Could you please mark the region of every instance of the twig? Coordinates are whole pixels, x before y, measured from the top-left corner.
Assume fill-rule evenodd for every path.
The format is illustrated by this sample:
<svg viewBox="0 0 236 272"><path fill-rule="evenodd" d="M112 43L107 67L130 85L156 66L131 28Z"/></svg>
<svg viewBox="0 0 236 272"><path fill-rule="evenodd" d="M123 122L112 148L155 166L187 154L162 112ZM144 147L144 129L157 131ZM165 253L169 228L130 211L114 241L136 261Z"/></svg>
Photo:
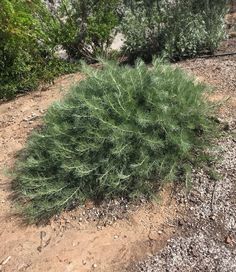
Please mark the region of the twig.
<svg viewBox="0 0 236 272"><path fill-rule="evenodd" d="M214 213L214 203L215 197L216 185L216 181L214 181L214 185L212 193L211 202L211 212Z"/></svg>
<svg viewBox="0 0 236 272"><path fill-rule="evenodd" d="M236 55L236 52L229 52L227 53L222 53L218 54L206 55L200 56L197 58L212 58L216 57L227 56Z"/></svg>
<svg viewBox="0 0 236 272"><path fill-rule="evenodd" d="M1 265L6 265L9 261L11 258L11 256L8 256L6 259L1 262Z"/></svg>

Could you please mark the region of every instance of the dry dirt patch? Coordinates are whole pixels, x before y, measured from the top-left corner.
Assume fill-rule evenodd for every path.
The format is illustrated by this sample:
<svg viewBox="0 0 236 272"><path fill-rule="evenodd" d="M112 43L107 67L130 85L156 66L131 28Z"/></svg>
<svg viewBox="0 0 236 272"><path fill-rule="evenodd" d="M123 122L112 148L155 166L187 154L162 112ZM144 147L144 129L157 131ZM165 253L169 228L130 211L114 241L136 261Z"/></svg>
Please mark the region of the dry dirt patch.
<svg viewBox="0 0 236 272"><path fill-rule="evenodd" d="M184 61L177 64L177 66L183 69L187 72L194 75L198 80L203 82L213 87L214 92L209 96L210 100L221 103L218 114L220 118L228 119L228 121L232 120L236 118L236 110L235 112L236 104L236 54L231 56L220 57L206 58L199 58L191 60ZM236 52L236 39L231 39L224 42L217 53Z"/></svg>

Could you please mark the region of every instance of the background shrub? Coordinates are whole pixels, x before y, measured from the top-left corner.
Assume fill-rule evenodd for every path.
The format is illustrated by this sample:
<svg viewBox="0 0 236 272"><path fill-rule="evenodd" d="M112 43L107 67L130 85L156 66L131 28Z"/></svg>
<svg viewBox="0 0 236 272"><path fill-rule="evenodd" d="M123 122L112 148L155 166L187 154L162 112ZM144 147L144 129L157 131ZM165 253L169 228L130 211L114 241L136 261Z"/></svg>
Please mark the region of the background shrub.
<svg viewBox="0 0 236 272"><path fill-rule="evenodd" d="M33 1L3 0L0 3L0 53L0 99L7 99L12 97L17 93L34 89L43 81L47 82L52 80L55 76L63 72L72 70L71 65L64 63L54 57L55 49L58 43L58 34L60 30L60 25L46 8L45 4L38 0Z"/></svg>
<svg viewBox="0 0 236 272"><path fill-rule="evenodd" d="M97 62L97 55L117 57L117 54L109 50L111 44L115 34L119 31L123 32L125 39L125 52L131 60L140 57L149 61L153 55L163 55L173 59L191 56L207 51L213 52L218 45L224 34L223 19L225 8L225 0L196 1L192 0L154 0L62 0L50 11L42 0L27 1L9 0L1 0L0 5L0 42L0 99L12 98L16 93L34 89L42 82L50 82L58 74L76 70L74 65L60 61L55 56L56 49L62 46L72 59L83 59L90 63Z"/></svg>
<svg viewBox="0 0 236 272"><path fill-rule="evenodd" d="M201 0L197 2L193 0L175 0L174 5L166 5L164 8L164 22L165 26L164 30L163 39L164 45L163 45L165 53L172 58L191 57L199 54L208 52L212 53L219 45L225 35L225 28L224 18L226 11L225 0L220 0L214 1L210 0L206 1Z"/></svg>
<svg viewBox="0 0 236 272"><path fill-rule="evenodd" d="M155 61L151 69L139 62L134 69L127 67L120 67L114 64L106 64L102 70L94 70L86 67L87 78L73 88L64 102L54 104L47 112L42 129L34 133L28 143L27 147L18 162L16 170L16 188L20 199L24 200L24 211L31 220L38 220L50 216L66 208L70 208L86 199L100 200L119 196L132 197L142 194L150 197L164 181L172 181L181 177L185 180L196 160L201 161L204 148L209 145L209 140L213 137L214 125L208 116L210 107L202 96L206 88L185 75L182 71Z"/></svg>
<svg viewBox="0 0 236 272"><path fill-rule="evenodd" d="M101 55L106 56L115 34L115 28L118 24L119 19L117 9L121 0L108 0L110 1L102 0L62 0L60 7L57 12L57 16L61 24L61 30L62 44L72 58L80 59L82 58L88 62L95 62L97 55Z"/></svg>
<svg viewBox="0 0 236 272"><path fill-rule="evenodd" d="M138 56L148 60L154 55L164 55L172 59L177 59L196 55L205 52L212 52L218 47L219 43L224 37L224 17L226 10L226 5L224 0L219 0L215 1L211 0L206 1L182 0L177 0L171 1L165 0L153 1L155 0L147 1L126 1L126 8L121 26L121 30L125 37L125 45L124 49L131 59Z"/></svg>
<svg viewBox="0 0 236 272"><path fill-rule="evenodd" d="M134 6L130 6L133 8L125 7L124 10L123 17L121 22L120 29L124 36L125 43L123 48L124 52L130 59L134 59L138 57L148 60L152 59L153 54L157 54L161 52L161 23L162 19L160 15L159 9L154 4L149 13L148 9L143 7L143 4L137 4Z"/></svg>

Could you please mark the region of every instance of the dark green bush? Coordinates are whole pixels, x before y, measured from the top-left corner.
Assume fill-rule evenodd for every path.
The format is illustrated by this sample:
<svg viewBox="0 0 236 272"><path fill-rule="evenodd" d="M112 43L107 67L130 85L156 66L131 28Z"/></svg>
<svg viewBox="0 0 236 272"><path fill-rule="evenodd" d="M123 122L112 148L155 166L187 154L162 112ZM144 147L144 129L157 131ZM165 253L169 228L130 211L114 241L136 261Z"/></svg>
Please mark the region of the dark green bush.
<svg viewBox="0 0 236 272"><path fill-rule="evenodd" d="M111 45L115 32L115 28L118 24L118 15L116 10L121 0L79 0L71 0L67 1L63 0L58 11L58 17L61 23L61 30L62 44L72 58L80 59L82 58L88 62L92 62L96 61L96 56L101 55L106 56L110 45Z"/></svg>
<svg viewBox="0 0 236 272"><path fill-rule="evenodd" d="M143 0L139 1L128 1L127 8L125 11L121 26L121 30L125 37L125 44L124 49L131 59L141 57L145 59L149 59L154 55L164 55L171 59L177 59L185 57L191 57L201 53L212 52L217 48L220 42L224 37L225 32L224 27L224 17L226 10L226 5L224 0L202 0L198 1L192 0L176 0L172 1L164 0L152 0L146 1Z"/></svg>
<svg viewBox="0 0 236 272"><path fill-rule="evenodd" d="M58 35L60 28L59 24L46 8L45 4L38 0L31 1L1 0L0 5L0 78L0 99L7 99L11 98L17 93L23 92L34 89L38 86L40 82L47 82L52 80L56 75L60 74L64 65L66 70L71 68L69 64L62 64L62 62L54 57L55 49L58 42Z"/></svg>
<svg viewBox="0 0 236 272"><path fill-rule="evenodd" d="M16 167L16 190L24 203L24 211L30 219L37 220L48 217L60 211L71 207L88 199L99 200L121 196L128 197L134 197L141 194L151 196L163 182L187 177L190 169L196 160L201 161L201 155L213 135L214 123L208 118L210 106L202 96L206 88L185 75L182 71L156 61L150 69L142 63L136 64L135 68L122 67L112 64L106 64L102 70L94 70L87 68L87 78L72 89L65 101L53 105L47 112L42 129L33 134Z"/></svg>

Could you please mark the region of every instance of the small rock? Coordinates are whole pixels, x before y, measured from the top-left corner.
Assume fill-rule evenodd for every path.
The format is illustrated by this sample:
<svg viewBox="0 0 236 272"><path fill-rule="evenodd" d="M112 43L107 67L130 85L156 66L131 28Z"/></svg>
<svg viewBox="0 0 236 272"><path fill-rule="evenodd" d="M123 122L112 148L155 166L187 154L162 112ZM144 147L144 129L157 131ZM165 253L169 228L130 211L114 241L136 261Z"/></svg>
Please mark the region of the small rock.
<svg viewBox="0 0 236 272"><path fill-rule="evenodd" d="M94 268L98 267L97 266L97 264L95 263L91 266Z"/></svg>
<svg viewBox="0 0 236 272"><path fill-rule="evenodd" d="M114 239L118 239L119 238L116 234L114 237Z"/></svg>
<svg viewBox="0 0 236 272"><path fill-rule="evenodd" d="M235 242L232 236L230 235L228 235L225 239L225 243L231 245L232 247L235 243Z"/></svg>
<svg viewBox="0 0 236 272"><path fill-rule="evenodd" d="M215 215L210 215L210 219L214 221L216 219Z"/></svg>
<svg viewBox="0 0 236 272"><path fill-rule="evenodd" d="M86 261L84 260L82 260L82 264L85 265L86 265Z"/></svg>

